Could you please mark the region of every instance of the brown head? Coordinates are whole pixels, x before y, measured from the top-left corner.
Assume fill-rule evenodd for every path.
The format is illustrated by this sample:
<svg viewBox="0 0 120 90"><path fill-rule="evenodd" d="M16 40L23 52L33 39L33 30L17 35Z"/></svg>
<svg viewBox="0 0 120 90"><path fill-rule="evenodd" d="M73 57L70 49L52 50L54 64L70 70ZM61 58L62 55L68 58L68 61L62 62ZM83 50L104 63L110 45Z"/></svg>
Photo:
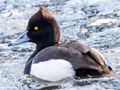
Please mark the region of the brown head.
<svg viewBox="0 0 120 90"><path fill-rule="evenodd" d="M60 30L58 24L54 18L49 12L46 8L45 10L42 5L39 5L40 9L38 12L31 17L28 23L27 30L26 28L26 33L24 34L20 37L14 42L9 45L10 47L10 45L14 45L29 41L30 42L36 43L38 47L39 46L42 49L46 47L54 45L59 43L60 35ZM27 40L24 38L25 36L27 39ZM26 40L23 40L24 39Z"/></svg>

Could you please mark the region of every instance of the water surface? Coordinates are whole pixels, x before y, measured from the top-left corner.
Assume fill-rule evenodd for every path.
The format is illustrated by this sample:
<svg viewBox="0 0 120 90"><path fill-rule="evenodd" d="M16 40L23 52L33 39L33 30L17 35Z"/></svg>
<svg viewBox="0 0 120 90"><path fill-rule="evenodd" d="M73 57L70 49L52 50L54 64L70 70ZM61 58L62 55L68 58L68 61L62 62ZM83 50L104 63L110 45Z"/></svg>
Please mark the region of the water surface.
<svg viewBox="0 0 120 90"><path fill-rule="evenodd" d="M66 0L0 0L0 90L33 90L37 89L46 90L89 90L87 89L94 90L119 90L120 88L120 65L119 67L120 61L120 0ZM82 43L92 48L94 48L101 52L105 58L108 65L110 65L117 74L116 76L112 77L97 78L81 79L76 80L70 79L66 79L62 81L54 83L40 80L28 75L28 76L23 74L24 66L27 60L34 50L35 48L35 44L31 43L25 43L20 45L9 47L8 46L9 42L14 40L26 30L27 24L30 17L39 10L38 5L37 7L38 3L42 5L50 11L57 21L60 27L61 31L61 36L60 43L74 41Z"/></svg>

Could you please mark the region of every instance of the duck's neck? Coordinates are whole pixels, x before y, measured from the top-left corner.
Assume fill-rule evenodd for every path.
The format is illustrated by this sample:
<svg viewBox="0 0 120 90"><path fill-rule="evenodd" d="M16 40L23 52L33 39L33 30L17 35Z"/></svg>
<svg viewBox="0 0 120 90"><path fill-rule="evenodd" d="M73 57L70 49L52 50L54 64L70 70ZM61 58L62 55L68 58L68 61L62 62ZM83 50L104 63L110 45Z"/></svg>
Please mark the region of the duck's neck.
<svg viewBox="0 0 120 90"><path fill-rule="evenodd" d="M35 50L29 58L27 62L28 63L31 59L32 61L32 57L33 59L37 53L43 49L44 48L39 48L41 47L37 45Z"/></svg>

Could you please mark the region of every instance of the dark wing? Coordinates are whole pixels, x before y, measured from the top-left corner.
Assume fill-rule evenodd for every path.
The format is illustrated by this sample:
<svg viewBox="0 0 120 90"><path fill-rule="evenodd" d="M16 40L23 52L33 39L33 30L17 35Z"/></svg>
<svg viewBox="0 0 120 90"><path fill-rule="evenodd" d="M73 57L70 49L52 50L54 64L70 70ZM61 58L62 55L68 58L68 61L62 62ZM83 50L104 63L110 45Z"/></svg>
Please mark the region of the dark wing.
<svg viewBox="0 0 120 90"><path fill-rule="evenodd" d="M101 57L101 55L97 52L96 51L91 49L91 50L86 53L86 54L94 60L99 66L103 71L103 72L108 73L109 71L109 69L105 62L103 57Z"/></svg>
<svg viewBox="0 0 120 90"><path fill-rule="evenodd" d="M85 45L79 43L73 42L69 42L71 43L65 43L58 46L62 46L65 47L72 51L75 51L81 53L80 57L79 57L82 64L84 64L84 66L84 67L91 68L95 68L101 71L105 72L109 72L109 69L104 60L104 59L99 53ZM83 65L79 65L79 66L83 66Z"/></svg>

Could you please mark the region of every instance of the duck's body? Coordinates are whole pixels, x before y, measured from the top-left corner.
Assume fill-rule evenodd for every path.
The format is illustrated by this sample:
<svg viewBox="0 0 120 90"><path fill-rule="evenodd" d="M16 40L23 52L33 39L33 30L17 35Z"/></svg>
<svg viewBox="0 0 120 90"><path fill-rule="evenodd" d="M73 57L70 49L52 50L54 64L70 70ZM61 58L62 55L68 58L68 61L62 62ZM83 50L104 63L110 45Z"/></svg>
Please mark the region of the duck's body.
<svg viewBox="0 0 120 90"><path fill-rule="evenodd" d="M39 78L50 81L58 81L68 77L72 77L76 76L83 77L91 76L92 77L97 77L112 76L116 75L111 68L112 67L107 66L103 57L100 53L93 49L92 49L85 45L75 42L64 43L58 44L60 36L59 26L58 25L54 18L53 18L46 9L45 11L41 5L40 7L41 9L36 14L32 16L28 24L27 30L27 34L23 34L18 40L13 43L9 44L11 45L15 45L24 42L29 41L33 42L37 44L36 50L34 52L28 60L25 67L24 73L27 74L31 74ZM24 40L22 39L27 38Z"/></svg>

